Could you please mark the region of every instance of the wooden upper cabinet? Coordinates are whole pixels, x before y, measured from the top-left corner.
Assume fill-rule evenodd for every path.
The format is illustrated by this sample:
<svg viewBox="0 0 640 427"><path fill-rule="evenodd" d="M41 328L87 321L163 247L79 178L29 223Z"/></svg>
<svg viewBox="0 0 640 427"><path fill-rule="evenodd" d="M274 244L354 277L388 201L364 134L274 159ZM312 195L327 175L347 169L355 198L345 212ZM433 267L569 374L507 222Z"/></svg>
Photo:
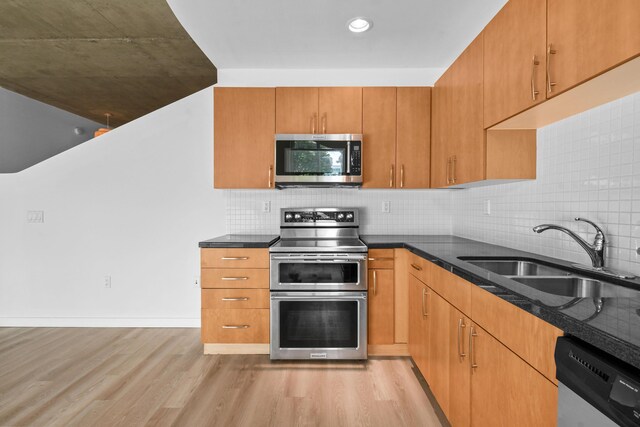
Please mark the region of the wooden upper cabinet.
<svg viewBox="0 0 640 427"><path fill-rule="evenodd" d="M453 135L455 124L453 112L453 93L452 82L454 69L453 65L445 72L435 84L432 93L432 129L431 152L431 188L438 188L447 187L450 183L450 165L449 161L453 155L455 150Z"/></svg>
<svg viewBox="0 0 640 427"><path fill-rule="evenodd" d="M486 179L485 172L486 163L485 140L485 133L483 123L483 36L479 35L463 52L454 64L453 105L455 124L451 130L454 136L454 157L452 161L450 173L453 183L457 185Z"/></svg>
<svg viewBox="0 0 640 427"><path fill-rule="evenodd" d="M396 159L395 176L396 188L429 188L430 178L431 126L431 87L397 87L397 116Z"/></svg>
<svg viewBox="0 0 640 427"><path fill-rule="evenodd" d="M368 302L368 343L373 345L380 344L394 344L394 271L391 269L370 269L368 280L369 285Z"/></svg>
<svg viewBox="0 0 640 427"><path fill-rule="evenodd" d="M360 87L321 87L319 90L319 132L331 134L362 134L362 105L363 89Z"/></svg>
<svg viewBox="0 0 640 427"><path fill-rule="evenodd" d="M546 40L546 8L547 0L510 0L486 27L483 33L484 37L484 127L487 128L545 100Z"/></svg>
<svg viewBox="0 0 640 427"><path fill-rule="evenodd" d="M362 118L363 136L365 146L363 154L363 188L393 188L395 184L396 136L396 87L364 87L363 92L363 114Z"/></svg>
<svg viewBox="0 0 640 427"><path fill-rule="evenodd" d="M640 54L640 0L548 0L547 43L556 52L549 55L549 77L554 86L548 86L547 97L551 97L587 80Z"/></svg>
<svg viewBox="0 0 640 427"><path fill-rule="evenodd" d="M319 133L318 101L319 91L317 87L278 87L276 90L276 133L283 134L294 134Z"/></svg>
<svg viewBox="0 0 640 427"><path fill-rule="evenodd" d="M221 88L215 87L214 92L214 188L273 188L274 136L275 132L275 88Z"/></svg>

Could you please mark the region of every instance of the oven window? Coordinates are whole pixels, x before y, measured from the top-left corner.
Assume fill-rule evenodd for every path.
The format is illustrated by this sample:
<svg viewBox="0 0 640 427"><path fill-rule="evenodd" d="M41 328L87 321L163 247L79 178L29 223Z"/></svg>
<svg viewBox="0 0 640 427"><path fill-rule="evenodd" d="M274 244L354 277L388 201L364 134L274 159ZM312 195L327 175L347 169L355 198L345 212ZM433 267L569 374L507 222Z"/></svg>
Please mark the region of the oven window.
<svg viewBox="0 0 640 427"><path fill-rule="evenodd" d="M321 176L346 175L346 142L338 141L276 141L276 175L317 175Z"/></svg>
<svg viewBox="0 0 640 427"><path fill-rule="evenodd" d="M280 348L358 348L358 301L279 301L280 313Z"/></svg>
<svg viewBox="0 0 640 427"><path fill-rule="evenodd" d="M341 284L346 283L358 283L358 263L289 263L283 262L278 265L279 283L297 283L301 284L314 283Z"/></svg>

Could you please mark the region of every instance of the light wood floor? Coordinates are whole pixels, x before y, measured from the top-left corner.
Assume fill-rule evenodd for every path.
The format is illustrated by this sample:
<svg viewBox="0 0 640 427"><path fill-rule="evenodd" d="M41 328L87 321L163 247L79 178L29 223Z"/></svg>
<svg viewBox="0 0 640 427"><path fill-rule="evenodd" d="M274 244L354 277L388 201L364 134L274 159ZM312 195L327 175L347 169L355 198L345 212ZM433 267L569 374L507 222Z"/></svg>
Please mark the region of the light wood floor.
<svg viewBox="0 0 640 427"><path fill-rule="evenodd" d="M0 328L0 426L112 426L116 425L235 426L437 426L441 425L407 358L373 358L366 362L272 362L264 355L203 356L197 329L6 328Z"/></svg>

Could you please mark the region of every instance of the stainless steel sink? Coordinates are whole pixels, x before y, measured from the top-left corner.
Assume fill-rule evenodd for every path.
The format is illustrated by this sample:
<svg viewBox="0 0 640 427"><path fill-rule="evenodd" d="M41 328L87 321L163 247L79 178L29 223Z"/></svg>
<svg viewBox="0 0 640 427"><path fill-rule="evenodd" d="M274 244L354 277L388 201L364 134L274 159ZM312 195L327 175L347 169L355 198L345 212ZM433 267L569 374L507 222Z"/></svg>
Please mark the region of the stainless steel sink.
<svg viewBox="0 0 640 427"><path fill-rule="evenodd" d="M571 274L570 272L559 268L552 267L531 261L515 260L494 260L478 259L462 258L464 261L497 274L505 276L558 276Z"/></svg>
<svg viewBox="0 0 640 427"><path fill-rule="evenodd" d="M640 297L640 290L633 289L609 283L594 279L572 276L540 277L516 277L509 277L509 278L530 287L550 294L562 296L584 298L633 298Z"/></svg>

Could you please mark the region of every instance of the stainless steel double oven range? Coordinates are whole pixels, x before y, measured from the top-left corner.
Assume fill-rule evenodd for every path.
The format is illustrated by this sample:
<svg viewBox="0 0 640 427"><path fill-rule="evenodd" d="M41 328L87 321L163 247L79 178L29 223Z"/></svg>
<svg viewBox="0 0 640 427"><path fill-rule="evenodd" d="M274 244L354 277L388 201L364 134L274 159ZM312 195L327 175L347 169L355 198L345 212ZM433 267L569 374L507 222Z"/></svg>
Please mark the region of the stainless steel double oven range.
<svg viewBox="0 0 640 427"><path fill-rule="evenodd" d="M337 208L281 209L281 239L270 248L270 268L271 322L270 359L367 359L367 247L359 238L359 218L357 209Z"/></svg>

